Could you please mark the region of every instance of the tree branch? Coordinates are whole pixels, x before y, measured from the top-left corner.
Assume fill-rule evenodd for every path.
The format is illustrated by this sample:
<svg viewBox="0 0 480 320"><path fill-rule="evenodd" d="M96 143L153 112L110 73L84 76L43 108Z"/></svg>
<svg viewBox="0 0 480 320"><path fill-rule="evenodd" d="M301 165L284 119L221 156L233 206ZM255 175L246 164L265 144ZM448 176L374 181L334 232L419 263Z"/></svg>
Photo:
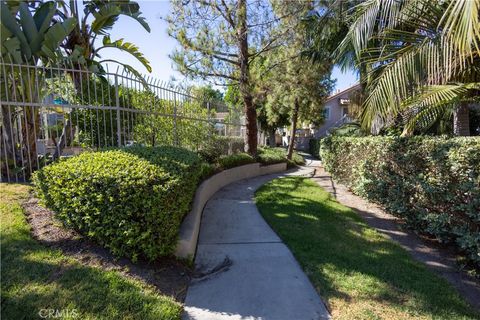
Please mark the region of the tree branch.
<svg viewBox="0 0 480 320"><path fill-rule="evenodd" d="M184 65L185 69L189 72L200 76L203 77L215 77L222 78L230 80L238 81L238 78L229 75L223 74L221 74L214 71L210 72L206 72L198 70L193 69L188 66Z"/></svg>

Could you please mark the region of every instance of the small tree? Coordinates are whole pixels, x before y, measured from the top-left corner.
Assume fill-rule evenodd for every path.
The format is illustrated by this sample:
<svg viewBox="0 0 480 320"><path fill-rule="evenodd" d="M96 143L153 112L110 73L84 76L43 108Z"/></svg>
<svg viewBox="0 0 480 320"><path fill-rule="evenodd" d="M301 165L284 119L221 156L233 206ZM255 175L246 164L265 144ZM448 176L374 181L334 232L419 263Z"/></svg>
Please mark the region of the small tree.
<svg viewBox="0 0 480 320"><path fill-rule="evenodd" d="M269 124L279 120L281 115L288 115L290 119L291 130L287 158L291 159L293 152L298 121L320 122L323 117L323 102L333 88L334 82L330 78L331 71L333 66L326 54L321 59L319 55L315 62L304 56L304 52L307 47L307 26L304 22L304 18L311 14L314 9L311 2L286 2L274 8L282 18L278 27L283 35L283 46L279 49L271 51L260 71L263 75L269 89L266 102L266 113Z"/></svg>

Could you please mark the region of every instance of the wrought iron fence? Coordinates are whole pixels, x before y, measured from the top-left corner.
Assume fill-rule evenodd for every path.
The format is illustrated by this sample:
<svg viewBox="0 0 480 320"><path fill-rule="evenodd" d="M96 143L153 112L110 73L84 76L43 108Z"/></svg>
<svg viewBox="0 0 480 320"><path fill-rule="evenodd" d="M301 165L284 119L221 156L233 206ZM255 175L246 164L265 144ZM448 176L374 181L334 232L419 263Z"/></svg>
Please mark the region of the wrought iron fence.
<svg viewBox="0 0 480 320"><path fill-rule="evenodd" d="M101 74L72 67L22 65L0 61L1 133L0 145L1 181L26 181L35 170L58 158L73 155L83 151L140 144L152 146L161 145L175 145L197 150L221 136L226 136L242 142L245 130L241 114L234 112L224 104L216 102L149 77L140 79L124 71L106 72Z"/></svg>

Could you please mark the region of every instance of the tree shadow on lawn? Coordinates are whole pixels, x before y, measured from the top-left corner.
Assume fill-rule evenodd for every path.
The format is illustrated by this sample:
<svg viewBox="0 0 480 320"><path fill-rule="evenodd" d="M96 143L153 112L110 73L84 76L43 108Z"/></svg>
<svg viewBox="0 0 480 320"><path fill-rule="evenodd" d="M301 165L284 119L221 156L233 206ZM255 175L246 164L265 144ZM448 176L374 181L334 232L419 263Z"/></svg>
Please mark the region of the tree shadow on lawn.
<svg viewBox="0 0 480 320"><path fill-rule="evenodd" d="M92 319L103 318L161 319L168 318L174 315L179 316L182 306L171 298L159 295L153 287L148 287L137 281L120 276L117 272L82 265L70 258L63 256L60 251L46 248L32 239L25 240L25 236L31 236L23 230L23 234L7 234L2 236L2 317L6 319L22 319L39 318L39 312L43 309L53 309L70 313L74 309L77 316L83 319L88 318Z"/></svg>
<svg viewBox="0 0 480 320"><path fill-rule="evenodd" d="M304 178L284 178L273 181L258 190L256 195L257 205L266 220L290 248L322 296L327 302L334 297L345 300L371 300L410 313L445 318L478 317L446 281L430 271L423 265L412 258L408 252L367 225L352 209L342 206L313 182Z"/></svg>

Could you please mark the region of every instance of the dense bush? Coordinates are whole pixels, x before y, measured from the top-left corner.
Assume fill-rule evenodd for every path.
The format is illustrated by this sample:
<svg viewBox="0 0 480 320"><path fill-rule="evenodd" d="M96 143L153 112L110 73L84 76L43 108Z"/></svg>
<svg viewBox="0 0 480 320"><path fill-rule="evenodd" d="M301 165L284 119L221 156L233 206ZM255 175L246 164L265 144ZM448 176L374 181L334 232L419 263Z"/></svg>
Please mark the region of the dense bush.
<svg viewBox="0 0 480 320"><path fill-rule="evenodd" d="M309 141L309 152L312 156L316 158L320 158L320 145L321 139L311 138Z"/></svg>
<svg viewBox="0 0 480 320"><path fill-rule="evenodd" d="M204 160L210 163L216 163L222 155L227 155L242 152L244 151L244 142L243 138L239 137L232 137L224 136L212 135L204 145L199 151L199 153Z"/></svg>
<svg viewBox="0 0 480 320"><path fill-rule="evenodd" d="M89 152L46 166L35 174L33 181L39 196L49 208L55 211L58 218L68 226L78 230L83 234L105 246L116 256L126 256L135 259L140 256L153 260L159 256L171 254L175 247L180 224L184 216L188 211L202 172L202 161L196 153L173 147L159 147L153 148L136 146L129 148L99 152Z"/></svg>
<svg viewBox="0 0 480 320"><path fill-rule="evenodd" d="M365 131L362 130L361 125L357 123L352 122L350 123L346 123L341 125L341 126L330 129L329 128L330 135L338 137L340 136L345 137L361 137L366 135Z"/></svg>
<svg viewBox="0 0 480 320"><path fill-rule="evenodd" d="M256 161L253 157L246 153L235 153L237 154L227 155L221 156L218 161L219 164L222 169L226 169L235 167L247 164L253 163Z"/></svg>
<svg viewBox="0 0 480 320"><path fill-rule="evenodd" d="M480 263L480 138L470 138L417 137L411 138L387 137L352 138L335 138L329 137L321 140L321 157L326 168L336 179L349 185L355 193L384 206L387 210L404 219L411 227L434 236L441 241L453 243L466 253L467 257L479 267Z"/></svg>
<svg viewBox="0 0 480 320"><path fill-rule="evenodd" d="M257 160L261 163L267 165L285 162L287 161L286 157L287 153L286 149L280 147L274 148L268 147L258 148ZM297 153L295 151L292 156L292 160L288 162L290 166L291 165L301 165L305 163L303 157Z"/></svg>

